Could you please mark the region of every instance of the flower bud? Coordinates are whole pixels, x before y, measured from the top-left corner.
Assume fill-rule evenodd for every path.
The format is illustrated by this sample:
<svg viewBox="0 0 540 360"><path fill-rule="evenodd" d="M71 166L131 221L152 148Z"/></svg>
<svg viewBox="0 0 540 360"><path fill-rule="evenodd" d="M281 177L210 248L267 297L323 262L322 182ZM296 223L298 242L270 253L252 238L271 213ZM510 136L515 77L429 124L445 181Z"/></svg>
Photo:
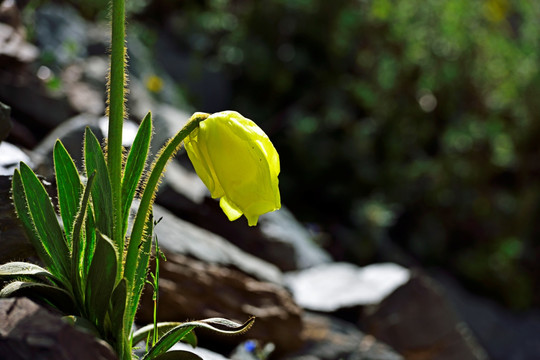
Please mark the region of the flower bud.
<svg viewBox="0 0 540 360"><path fill-rule="evenodd" d="M246 217L250 226L256 225L260 215L276 210L281 207L278 183L278 175L280 171L279 155L266 134L252 121L233 111L225 111L213 114L199 124L195 130L185 138L184 142L187 153L197 173L209 190L213 198L220 198L220 206L231 221L238 219L243 213Z"/></svg>

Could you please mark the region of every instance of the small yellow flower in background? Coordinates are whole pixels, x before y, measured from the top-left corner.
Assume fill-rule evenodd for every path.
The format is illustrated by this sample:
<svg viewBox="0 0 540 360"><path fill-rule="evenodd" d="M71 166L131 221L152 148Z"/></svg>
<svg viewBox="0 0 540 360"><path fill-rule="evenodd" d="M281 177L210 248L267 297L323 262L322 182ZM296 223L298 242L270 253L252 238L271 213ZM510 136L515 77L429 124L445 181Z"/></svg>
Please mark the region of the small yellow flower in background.
<svg viewBox="0 0 540 360"><path fill-rule="evenodd" d="M146 86L148 90L154 93L157 93L161 91L163 87L163 81L159 76L155 75L152 75L146 78Z"/></svg>
<svg viewBox="0 0 540 360"><path fill-rule="evenodd" d="M279 209L281 205L278 184L278 177L280 170L279 156L273 145L266 134L252 121L233 111L225 111L213 114L203 121L199 125L184 141L187 153L198 175L210 191L212 198L220 198L220 205L230 221L236 220L244 213L250 226L255 226L260 215Z"/></svg>

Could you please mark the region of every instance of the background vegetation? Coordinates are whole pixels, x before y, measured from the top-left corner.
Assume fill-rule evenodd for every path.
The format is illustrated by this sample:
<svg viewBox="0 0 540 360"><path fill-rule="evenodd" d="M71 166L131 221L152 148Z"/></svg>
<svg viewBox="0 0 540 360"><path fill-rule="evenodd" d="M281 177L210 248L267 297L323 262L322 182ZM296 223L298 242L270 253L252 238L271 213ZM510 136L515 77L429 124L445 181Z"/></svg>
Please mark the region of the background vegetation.
<svg viewBox="0 0 540 360"><path fill-rule="evenodd" d="M262 1L228 0L187 1L165 0L135 0L130 3L130 64L132 72L148 79L147 84L157 99L196 111L236 110L259 123L274 141L282 160L281 184L283 201L301 221L308 223L335 257L363 264L382 259L396 258L386 245L395 244L411 257L406 262L448 268L474 290L491 296L516 309L540 305L539 265L540 207L540 72L540 3L535 1L471 0L272 0ZM85 17L98 21L107 15L106 1L70 0Z"/></svg>

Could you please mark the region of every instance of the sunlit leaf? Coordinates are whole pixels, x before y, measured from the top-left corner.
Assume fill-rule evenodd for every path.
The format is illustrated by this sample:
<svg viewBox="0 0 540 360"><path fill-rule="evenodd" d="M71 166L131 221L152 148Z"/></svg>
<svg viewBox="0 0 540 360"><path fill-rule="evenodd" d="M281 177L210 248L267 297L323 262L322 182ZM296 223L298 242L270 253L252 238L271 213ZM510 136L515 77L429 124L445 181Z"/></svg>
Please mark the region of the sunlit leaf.
<svg viewBox="0 0 540 360"><path fill-rule="evenodd" d="M152 126L151 113L148 113L142 122L139 128L128 156L125 167L122 184L122 206L123 228L123 234L125 234L127 226L127 222L132 202L134 197L145 166L149 149L152 132Z"/></svg>
<svg viewBox="0 0 540 360"><path fill-rule="evenodd" d="M68 247L71 240L71 236L73 224L76 215L79 211L79 204L82 191L82 186L79 175L73 160L59 139L55 144L53 153L57 187L59 207L65 231L68 241Z"/></svg>

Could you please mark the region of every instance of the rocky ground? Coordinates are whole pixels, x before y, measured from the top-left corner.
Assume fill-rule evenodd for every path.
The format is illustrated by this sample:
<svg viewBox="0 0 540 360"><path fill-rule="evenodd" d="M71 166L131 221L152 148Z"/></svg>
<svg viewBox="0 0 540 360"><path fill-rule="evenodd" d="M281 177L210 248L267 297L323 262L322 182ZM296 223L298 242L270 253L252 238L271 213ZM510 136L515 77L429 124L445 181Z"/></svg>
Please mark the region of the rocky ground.
<svg viewBox="0 0 540 360"><path fill-rule="evenodd" d="M393 263L381 263L363 267L336 262L316 244L316 238L285 208L262 217L258 228L249 228L244 221L229 222L181 154L170 165L156 200L154 215L162 220L155 230L168 261L161 263L159 319L174 321L220 316L243 322L251 315L257 316L255 326L242 338L213 338L204 333L200 333L200 355L206 359L256 359L270 352L275 359L366 359L444 359L466 360L471 359L530 360L540 358L540 312L517 316L484 299L468 294L445 272L433 272L417 267L406 268ZM89 125L98 137L106 136L107 120L103 117L106 71L107 27L84 22L70 7L50 5L38 11L36 25L40 47L26 42L19 12L13 1L0 1L0 101L11 108L11 114L3 108L0 127L4 140L0 146L0 261L32 257L32 251L17 225L9 197L10 175L20 160L25 162L52 184L52 150L54 141L59 137L74 158L80 159L83 130ZM0 299L0 354L2 359L21 359L40 354L45 359L114 359L107 346L59 322L58 316L25 299ZM152 146L155 151L184 124L190 114L152 96L137 60L133 60L129 100L130 118L126 124L125 145L129 146L139 120L151 109L156 130ZM55 53L60 87L51 90L51 68L37 64L38 56ZM152 322L152 299L147 290L137 317L141 324ZM78 45L76 49L66 49L64 37L70 35ZM133 51L143 51L134 43ZM83 353L87 357L73 357Z"/></svg>

